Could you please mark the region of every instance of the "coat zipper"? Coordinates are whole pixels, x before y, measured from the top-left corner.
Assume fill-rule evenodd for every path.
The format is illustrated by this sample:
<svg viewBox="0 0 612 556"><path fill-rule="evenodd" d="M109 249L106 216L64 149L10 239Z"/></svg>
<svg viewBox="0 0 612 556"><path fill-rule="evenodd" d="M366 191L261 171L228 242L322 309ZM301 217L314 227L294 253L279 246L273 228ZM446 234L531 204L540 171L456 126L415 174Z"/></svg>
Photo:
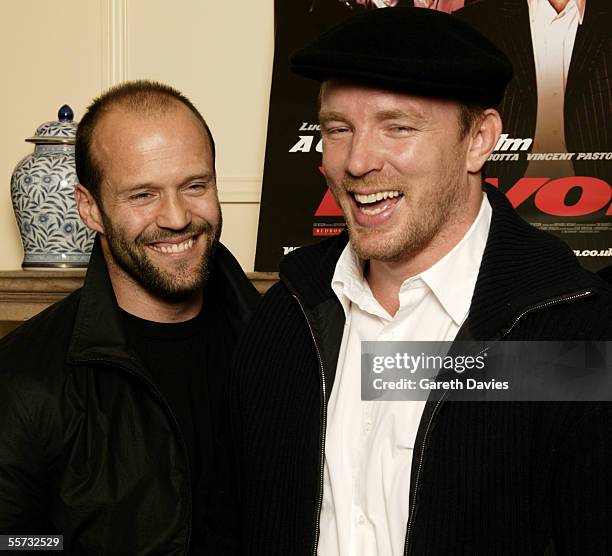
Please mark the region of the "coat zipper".
<svg viewBox="0 0 612 556"><path fill-rule="evenodd" d="M428 422L423 439L419 456L419 461L415 478L414 492L412 500L410 502L408 523L406 531L404 551L404 556L409 556L409 546L410 533L414 524L415 510L418 494L418 489L429 436L433 423L439 412L439 409L447 394L446 390L437 402ZM593 295L593 291L588 290L555 298L528 307L522 311L500 335L499 340L508 335L523 317L535 311L545 308L587 297Z"/></svg>
<svg viewBox="0 0 612 556"><path fill-rule="evenodd" d="M501 333L500 339L509 334L516 325L523 317L532 312L544 308L586 297L592 296L593 291L589 290L585 290L585 291L569 294L540 303L529 307L522 311L509 326L508 328Z"/></svg>
<svg viewBox="0 0 612 556"><path fill-rule="evenodd" d="M448 392L444 391L442 397L437 401L426 428L421 447L417 469L415 477L414 494L409 506L409 517L406 531L404 551L404 556L408 556L410 534L413 524L414 514L417 498L417 491L419 486L420 478L425 456L426 446L431 428L437 414Z"/></svg>
<svg viewBox="0 0 612 556"><path fill-rule="evenodd" d="M321 423L320 434L319 489L315 514L315 528L313 542L313 556L317 556L318 546L320 531L320 517L322 505L324 484L325 441L327 414L327 400L325 374L323 362L317 342L309 319L303 305L297 295L292 293L306 320L314 345L319 365L322 397L321 400Z"/></svg>
<svg viewBox="0 0 612 556"><path fill-rule="evenodd" d="M189 509L189 515L186 544L184 554L189 554L189 550L192 528L193 513L191 472L187 448L176 418L171 408L157 387L145 377L129 368L112 361L101 359L86 359L84 360L79 360L78 363L98 364L102 363L121 370L136 378L145 384L154 394L166 409L175 428L178 439L187 461L186 469L187 471L187 478Z"/></svg>

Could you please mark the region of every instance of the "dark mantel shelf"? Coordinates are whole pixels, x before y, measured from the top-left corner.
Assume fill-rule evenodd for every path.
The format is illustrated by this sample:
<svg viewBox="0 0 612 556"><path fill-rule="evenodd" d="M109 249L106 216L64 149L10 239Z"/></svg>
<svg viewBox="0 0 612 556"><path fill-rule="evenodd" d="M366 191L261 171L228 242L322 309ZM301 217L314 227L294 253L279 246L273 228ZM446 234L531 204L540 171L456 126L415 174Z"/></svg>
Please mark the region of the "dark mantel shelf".
<svg viewBox="0 0 612 556"><path fill-rule="evenodd" d="M62 299L82 285L86 270L18 270L16 271L0 271L0 322L19 322L28 319L52 304ZM261 294L268 290L278 279L277 273L250 272L246 274Z"/></svg>

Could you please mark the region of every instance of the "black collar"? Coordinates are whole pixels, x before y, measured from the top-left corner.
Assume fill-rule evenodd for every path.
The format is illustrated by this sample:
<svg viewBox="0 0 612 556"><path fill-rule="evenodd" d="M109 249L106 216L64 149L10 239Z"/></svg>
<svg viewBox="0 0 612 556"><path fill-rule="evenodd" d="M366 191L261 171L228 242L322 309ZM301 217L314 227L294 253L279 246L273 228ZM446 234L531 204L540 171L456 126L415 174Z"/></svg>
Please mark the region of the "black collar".
<svg viewBox="0 0 612 556"><path fill-rule="evenodd" d="M505 195L492 186L486 185L485 190L492 209L492 219L486 246L481 263L468 317L470 332L475 338L484 339L493 337L524 309L557 297L586 289L597 289L601 282L582 267L567 244L550 234L538 230L524 221L515 211Z"/></svg>
<svg viewBox="0 0 612 556"><path fill-rule="evenodd" d="M134 370L140 370L140 366L134 352L128 347L121 317L102 251L99 237L96 237L83 286L80 293L79 305L76 314L71 342L68 352L67 361L73 363L100 361L112 361ZM243 272L236 260L223 245L219 244L214 257L210 278L206 288L206 294L221 296L233 326L239 329L246 323L259 299L259 295Z"/></svg>

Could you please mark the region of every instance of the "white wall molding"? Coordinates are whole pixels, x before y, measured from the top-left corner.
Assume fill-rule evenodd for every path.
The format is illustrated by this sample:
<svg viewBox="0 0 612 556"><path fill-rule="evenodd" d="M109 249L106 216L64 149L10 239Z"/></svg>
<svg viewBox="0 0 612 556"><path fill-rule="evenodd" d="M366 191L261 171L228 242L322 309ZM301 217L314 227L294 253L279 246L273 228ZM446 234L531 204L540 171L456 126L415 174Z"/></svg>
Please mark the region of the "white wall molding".
<svg viewBox="0 0 612 556"><path fill-rule="evenodd" d="M101 81L103 90L127 80L128 76L127 36L128 28L128 0L100 0L101 16L102 58L101 62L102 77Z"/></svg>
<svg viewBox="0 0 612 556"><path fill-rule="evenodd" d="M240 203L257 204L260 202L262 178L261 176L237 176L225 175L227 176L218 175L217 180L220 203Z"/></svg>

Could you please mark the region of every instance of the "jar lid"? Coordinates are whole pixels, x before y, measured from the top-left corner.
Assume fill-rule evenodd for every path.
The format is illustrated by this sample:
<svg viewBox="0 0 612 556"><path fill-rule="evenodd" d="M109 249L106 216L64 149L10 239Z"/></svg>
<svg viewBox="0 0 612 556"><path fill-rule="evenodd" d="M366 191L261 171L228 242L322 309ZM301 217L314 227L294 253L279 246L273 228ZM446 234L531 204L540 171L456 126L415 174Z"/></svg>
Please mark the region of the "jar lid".
<svg viewBox="0 0 612 556"><path fill-rule="evenodd" d="M73 121L74 114L69 105L63 105L58 112L58 120L46 122L38 127L33 137L26 139L26 141L38 144L74 144L78 122Z"/></svg>

